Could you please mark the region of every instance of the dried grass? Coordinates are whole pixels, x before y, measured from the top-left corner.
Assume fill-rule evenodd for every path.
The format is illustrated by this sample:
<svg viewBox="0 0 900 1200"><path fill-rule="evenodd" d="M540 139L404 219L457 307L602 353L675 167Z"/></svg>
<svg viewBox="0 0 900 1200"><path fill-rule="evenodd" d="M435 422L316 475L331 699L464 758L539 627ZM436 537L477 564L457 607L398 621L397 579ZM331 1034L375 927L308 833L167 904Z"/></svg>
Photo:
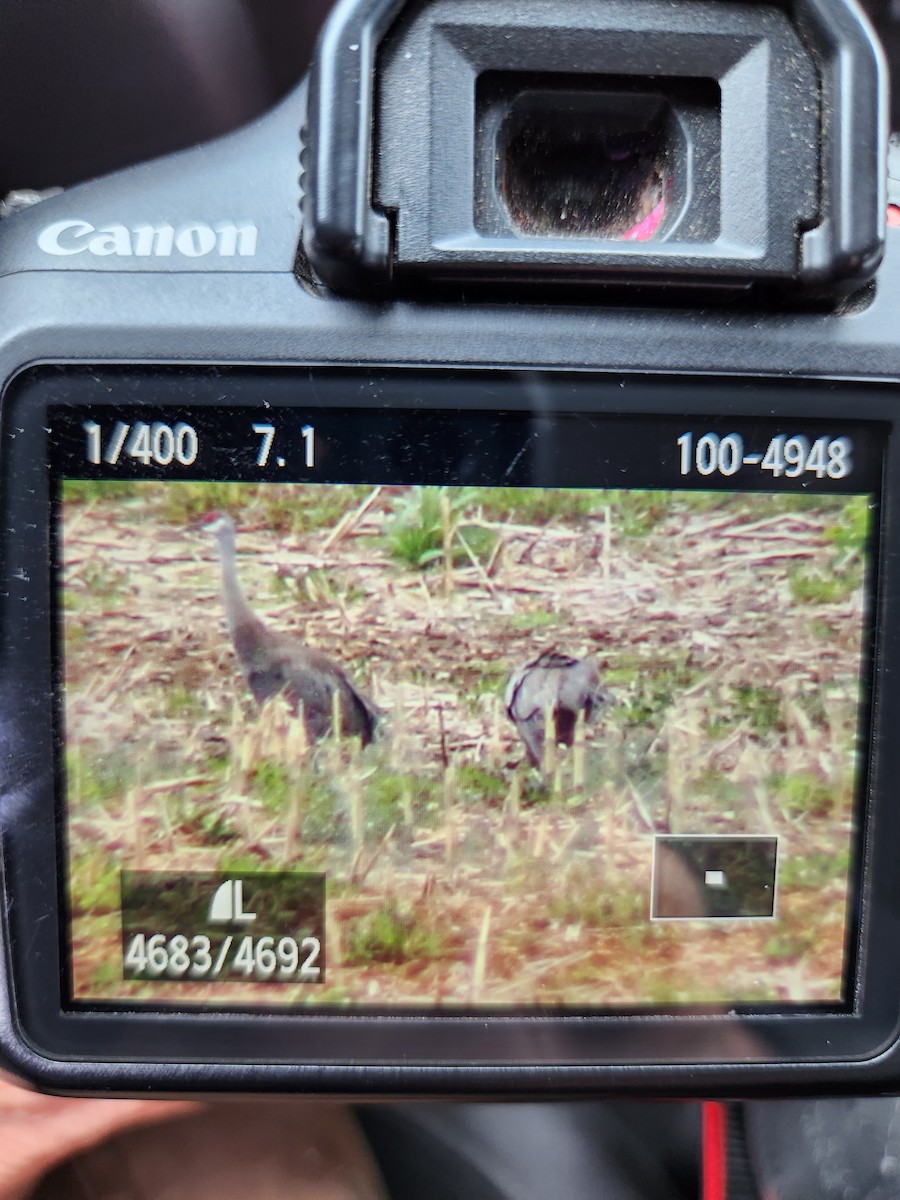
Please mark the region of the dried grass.
<svg viewBox="0 0 900 1200"><path fill-rule="evenodd" d="M65 571L72 598L66 625L66 716L69 744L77 993L99 999L152 985L124 985L103 970L118 952L118 933L104 873L127 867L213 871L228 863L327 871L329 881L327 997L399 1004L613 1004L837 998L843 963L846 860L853 828L852 800L862 596L802 608L792 602L789 581L794 561L829 569L828 514L812 510L755 518L752 504L678 516L629 541L614 524L612 509L540 526L484 520L498 535L489 562L453 555L459 536L448 508L443 514L444 554L432 574L398 568L379 541L392 491L375 489L322 531L274 538L264 527L240 536L242 578L260 617L339 658L386 712L387 738L364 750L344 733L310 747L301 721L277 698L256 712L242 689L221 617L214 554L153 514L96 502L67 509ZM725 939L700 922L661 927L647 922L653 833L777 833L786 858L834 862L827 886L782 891L777 923L730 925ZM500 698L507 670L555 642L571 653L597 652L617 701L598 725L579 723L568 751L547 738L543 780L529 770ZM360 922L394 909L413 957L385 963L348 954ZM322 991L238 984L213 989L217 997L307 1003ZM286 601L272 581L302 581L322 571L330 584L313 599ZM180 997L186 984L158 983L153 995ZM90 574L99 554L112 572Z"/></svg>

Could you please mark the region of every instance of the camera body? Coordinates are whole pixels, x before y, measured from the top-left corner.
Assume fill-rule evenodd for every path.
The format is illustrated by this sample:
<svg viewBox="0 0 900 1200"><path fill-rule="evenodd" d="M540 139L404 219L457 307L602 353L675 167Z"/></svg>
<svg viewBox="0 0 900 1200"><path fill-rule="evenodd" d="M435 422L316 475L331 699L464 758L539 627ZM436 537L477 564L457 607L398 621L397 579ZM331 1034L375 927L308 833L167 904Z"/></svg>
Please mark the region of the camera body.
<svg viewBox="0 0 900 1200"><path fill-rule="evenodd" d="M305 1090L344 1094L745 1094L893 1090L900 1075L896 778L898 534L891 516L900 480L894 392L899 373L900 232L885 229L884 67L864 21L850 3L627 5L512 5L342 3L325 30L310 81L258 123L225 139L50 198L0 226L3 539L3 977L0 1043L7 1067L40 1086L71 1092ZM313 545L291 521L277 527L301 571L336 572L348 658L367 679L388 734L368 747L343 738L336 708L322 740L286 684L289 714L224 700L226 631L212 590L155 592L143 580L187 555L172 531L206 488L259 536L280 495L307 519L309 496L347 496ZM548 652L594 662L612 680L599 725L587 700L571 705L574 732L560 732L561 699L540 708L538 753L515 752L516 685ZM133 708L156 656L209 654L218 645L215 673L181 678L170 664L152 687L206 695L190 721L229 743L223 766L199 765L178 712ZM347 529L368 528L376 556L393 543L410 497L438 513L409 579L386 552L375 581L342 590ZM274 819L260 790L277 740L295 748L275 764L287 781ZM489 664L471 689L470 715L491 712L470 738L455 677L476 660ZM424 689L422 727L406 726L399 682ZM332 776L328 822L309 815ZM307 585L283 620L320 603ZM328 977L301 974L316 944ZM430 616L395 600L424 589ZM191 833L216 812L230 831ZM265 909L270 925L255 941L249 919ZM616 974L629 958L640 968L628 984ZM439 647L454 630L455 664Z"/></svg>

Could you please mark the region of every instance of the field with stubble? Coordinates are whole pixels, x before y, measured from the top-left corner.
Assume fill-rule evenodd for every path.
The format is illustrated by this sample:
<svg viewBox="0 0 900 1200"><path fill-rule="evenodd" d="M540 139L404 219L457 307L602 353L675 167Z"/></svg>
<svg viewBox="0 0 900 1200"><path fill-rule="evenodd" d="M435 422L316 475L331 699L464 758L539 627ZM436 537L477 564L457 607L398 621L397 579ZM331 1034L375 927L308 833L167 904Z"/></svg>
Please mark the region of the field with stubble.
<svg viewBox="0 0 900 1200"><path fill-rule="evenodd" d="M409 1006L613 1006L835 1002L841 999L850 852L852 848L868 509L864 498L677 493L70 482L62 502L68 825L75 997L172 1003ZM321 985L123 980L119 874L122 869L179 872L326 872L327 971ZM311 745L280 697L257 709L242 680L225 625L215 542L188 529L209 508L229 511L238 525L238 569L247 598L263 621L332 655L383 711L383 736L369 748L339 737ZM775 920L649 920L654 834L772 834L778 837L778 897ZM549 648L598 658L613 703L538 771L530 767L502 702L508 672Z"/></svg>

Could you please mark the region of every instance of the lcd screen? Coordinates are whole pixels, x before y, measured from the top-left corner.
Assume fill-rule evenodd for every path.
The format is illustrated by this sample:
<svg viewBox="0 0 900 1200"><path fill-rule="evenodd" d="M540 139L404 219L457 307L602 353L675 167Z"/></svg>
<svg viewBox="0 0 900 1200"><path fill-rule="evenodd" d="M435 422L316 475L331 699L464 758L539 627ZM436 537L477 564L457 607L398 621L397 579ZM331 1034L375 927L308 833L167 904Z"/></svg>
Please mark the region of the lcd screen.
<svg viewBox="0 0 900 1200"><path fill-rule="evenodd" d="M437 414L432 455L450 463L441 476L422 454L396 452L408 436L399 413L291 415L289 439L280 415L52 409L57 471L55 519L62 804L71 1002L79 1006L398 1011L619 1012L714 1007L842 1007L851 969L872 616L871 598L878 495L878 441L871 427L838 430L744 422L740 432L684 420L654 421L655 453L638 471L640 422L607 417L555 417L553 453L542 458L526 415ZM608 487L609 477L656 479L658 486ZM499 422L494 439L477 422Z"/></svg>

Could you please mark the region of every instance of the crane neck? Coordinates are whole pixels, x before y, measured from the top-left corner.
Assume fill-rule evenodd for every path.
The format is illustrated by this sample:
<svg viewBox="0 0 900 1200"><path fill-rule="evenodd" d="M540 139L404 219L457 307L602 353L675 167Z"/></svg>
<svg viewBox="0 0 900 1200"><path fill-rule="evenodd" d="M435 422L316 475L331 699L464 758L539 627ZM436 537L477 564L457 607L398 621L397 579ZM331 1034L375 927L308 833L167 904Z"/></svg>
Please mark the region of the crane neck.
<svg viewBox="0 0 900 1200"><path fill-rule="evenodd" d="M225 612L230 635L234 639L239 629L261 624L250 608L238 579L236 563L236 542L234 529L223 529L218 538L222 576L222 590Z"/></svg>

